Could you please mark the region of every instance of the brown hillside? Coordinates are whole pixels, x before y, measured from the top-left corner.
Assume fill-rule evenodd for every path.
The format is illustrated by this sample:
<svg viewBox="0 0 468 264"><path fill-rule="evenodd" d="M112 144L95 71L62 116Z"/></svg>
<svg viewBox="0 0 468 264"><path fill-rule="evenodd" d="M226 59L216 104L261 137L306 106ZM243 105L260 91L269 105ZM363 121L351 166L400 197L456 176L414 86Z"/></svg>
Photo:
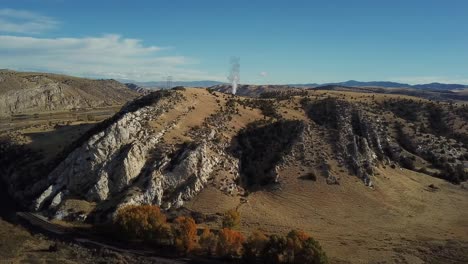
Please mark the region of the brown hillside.
<svg viewBox="0 0 468 264"><path fill-rule="evenodd" d="M101 107L120 106L138 96L138 93L129 89L124 85L114 80L93 80L62 75L41 73L18 72L6 70L0 70L0 116L5 116L46 112L92 108Z"/></svg>

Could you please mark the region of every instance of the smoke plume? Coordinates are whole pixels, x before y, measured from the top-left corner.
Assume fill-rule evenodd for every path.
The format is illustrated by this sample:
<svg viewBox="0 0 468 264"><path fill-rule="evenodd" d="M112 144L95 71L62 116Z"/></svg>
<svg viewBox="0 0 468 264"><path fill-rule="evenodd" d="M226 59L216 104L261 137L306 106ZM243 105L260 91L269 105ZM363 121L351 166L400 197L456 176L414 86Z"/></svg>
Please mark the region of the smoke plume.
<svg viewBox="0 0 468 264"><path fill-rule="evenodd" d="M232 94L236 94L238 83L239 85L240 79L240 58L238 57L231 57L230 63L231 65L230 75L228 76L228 80L231 82L232 86Z"/></svg>

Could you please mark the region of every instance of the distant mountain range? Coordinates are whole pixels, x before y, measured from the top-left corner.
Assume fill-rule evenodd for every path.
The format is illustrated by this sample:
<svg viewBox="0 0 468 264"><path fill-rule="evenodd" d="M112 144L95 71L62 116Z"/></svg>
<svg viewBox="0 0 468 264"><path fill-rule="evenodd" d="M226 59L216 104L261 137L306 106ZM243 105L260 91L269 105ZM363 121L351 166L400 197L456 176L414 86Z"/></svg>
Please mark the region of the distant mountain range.
<svg viewBox="0 0 468 264"><path fill-rule="evenodd" d="M408 88L423 89L446 90L451 90L468 88L468 85L456 84L433 83L412 85L404 83L393 82L383 81L376 81L364 82L351 80L344 82L330 83L316 84L318 83L300 84L290 84L290 86L301 87L314 87L330 85L335 85L353 87L373 87L396 88Z"/></svg>
<svg viewBox="0 0 468 264"><path fill-rule="evenodd" d="M468 85L458 84L432 83L411 85L406 83L402 83L385 81L375 81L365 82L353 80L343 82L327 83L318 84L320 83L289 84L287 86L302 87L314 87L330 85L335 85L353 87L373 87L396 88L413 88L418 89L441 90L452 90L468 88ZM173 81L171 86L205 87L209 87L228 83L216 81L204 80L202 81ZM167 88L167 81L161 81L139 82L128 80L117 80L124 83L132 83L137 85L141 87L150 88Z"/></svg>

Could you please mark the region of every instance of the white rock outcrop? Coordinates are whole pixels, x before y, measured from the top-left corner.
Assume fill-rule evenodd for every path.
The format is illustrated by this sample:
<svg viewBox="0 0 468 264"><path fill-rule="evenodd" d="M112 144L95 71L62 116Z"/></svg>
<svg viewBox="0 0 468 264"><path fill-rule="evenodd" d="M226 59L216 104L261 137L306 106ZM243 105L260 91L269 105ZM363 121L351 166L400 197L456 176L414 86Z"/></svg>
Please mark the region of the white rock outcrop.
<svg viewBox="0 0 468 264"><path fill-rule="evenodd" d="M167 131L175 127L175 121L155 131L148 123L158 118L175 105L164 98L155 105L143 107L133 112L124 113L119 119L100 132L92 136L80 146L71 152L48 176L50 185L34 202L33 206L35 210L55 209L68 197L77 197L92 202L112 201L116 208L129 204L158 204L166 208L182 206L183 202L192 198L205 186L217 165L222 162L236 168L237 162L211 142L208 136L189 147L182 148L176 158L171 151L164 152L156 159L152 158L153 153L157 150L162 138Z"/></svg>
<svg viewBox="0 0 468 264"><path fill-rule="evenodd" d="M122 206L132 204L156 204L161 205L165 208L176 207L180 207L185 201L189 200L202 190L210 178L215 168L224 158L213 152L214 146L209 143L204 142L192 150L188 149L181 155L180 162L170 171L164 169L168 164L166 163L159 169L152 171L147 180L147 188L140 188L136 191L130 190L124 201L119 205ZM168 195L168 199L163 201L164 195Z"/></svg>
<svg viewBox="0 0 468 264"><path fill-rule="evenodd" d="M38 211L46 201L62 189L67 189L70 193L81 194L86 193L87 199L94 201L101 201L105 200L113 193L117 193L130 184L130 183L140 172L145 163L147 153L152 145L158 141L158 135L151 134L144 127L145 120L149 120L150 116L157 111L152 107L145 107L135 112L126 114L103 131L93 136L84 144L80 147L76 149L61 163L52 172L48 177L53 184L35 201L34 208Z"/></svg>

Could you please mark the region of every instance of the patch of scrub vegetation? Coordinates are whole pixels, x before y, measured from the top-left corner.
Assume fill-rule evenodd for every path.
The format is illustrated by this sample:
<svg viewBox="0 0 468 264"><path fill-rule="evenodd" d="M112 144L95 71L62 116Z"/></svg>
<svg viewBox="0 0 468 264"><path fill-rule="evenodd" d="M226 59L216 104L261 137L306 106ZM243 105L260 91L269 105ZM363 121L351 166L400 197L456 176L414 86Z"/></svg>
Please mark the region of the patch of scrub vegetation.
<svg viewBox="0 0 468 264"><path fill-rule="evenodd" d="M290 120L283 120L272 123L258 122L252 123L238 133L234 141L233 150L235 156L239 158L241 163L240 173L242 182L245 186L265 185L275 181L275 175L274 168L281 160L284 155L291 150L292 144L304 128L304 124L302 121Z"/></svg>
<svg viewBox="0 0 468 264"><path fill-rule="evenodd" d="M240 213L234 209L231 209L225 213L223 219L222 224L224 228L235 228L239 226L240 224Z"/></svg>
<svg viewBox="0 0 468 264"><path fill-rule="evenodd" d="M415 143L411 140L411 136L408 134L404 132L403 126L402 124L397 122L395 125L396 139L397 141L400 145L402 147L407 151L411 153L415 154L416 152L417 147Z"/></svg>
<svg viewBox="0 0 468 264"><path fill-rule="evenodd" d="M414 122L420 120L419 113L424 112L424 105L421 101L417 101L412 99L388 99L390 100L383 101L382 105L384 109L388 109L389 110L398 117L408 121Z"/></svg>
<svg viewBox="0 0 468 264"><path fill-rule="evenodd" d="M444 116L446 116L445 110L441 107L440 107L435 104L429 104L427 107L427 113L429 126L434 135L441 136L449 136L453 132L447 124L445 118L444 120Z"/></svg>
<svg viewBox="0 0 468 264"><path fill-rule="evenodd" d="M444 153L445 152L443 143L440 147L428 149L424 151L417 151L421 147L416 144L413 136L406 132L405 132L403 124L397 122L395 125L396 139L401 147L411 154L420 156L430 163L435 168L439 169L440 173L432 173L431 175L444 179L457 184L468 179L468 173L464 168L463 161L464 157L462 157L458 160ZM403 167L410 170L414 170L416 169L414 164L415 156L400 155L398 162Z"/></svg>
<svg viewBox="0 0 468 264"><path fill-rule="evenodd" d="M274 100L260 99L251 99L249 100L237 100L237 103L246 107L256 108L259 109L264 116L264 118L268 117L277 119L281 119L282 115L277 111L278 107L276 102Z"/></svg>
<svg viewBox="0 0 468 264"><path fill-rule="evenodd" d="M468 105L464 105L457 107L453 109L453 112L459 116L466 122L468 122Z"/></svg>
<svg viewBox="0 0 468 264"><path fill-rule="evenodd" d="M262 98L268 98L275 99L279 101L288 100L295 96L306 96L308 95L308 91L303 89L292 90L291 88L291 90L277 91L270 91L261 93L259 97Z"/></svg>
<svg viewBox="0 0 468 264"><path fill-rule="evenodd" d="M460 118L461 127L466 127L467 123L466 117L468 114L464 113L457 108L458 110L455 109L451 103L448 110L438 104L432 103L427 105L427 115L429 131L433 134L438 136L442 136L454 139L468 146L468 134L464 133L457 132L452 121L452 125L450 121L451 120L453 121L454 117L449 114L450 112ZM464 110L468 109L467 107L461 107L460 109Z"/></svg>
<svg viewBox="0 0 468 264"><path fill-rule="evenodd" d="M390 99L385 101L381 104L382 108L392 112L395 116L418 126L423 133L430 133L438 136L442 136L454 139L468 145L468 136L463 133L457 132L455 128L455 124L454 120L459 119L458 122L461 122L461 127L463 128L468 120L468 116L465 112L468 108L467 106L456 106L452 103L447 104L440 102L429 102L421 100L409 99Z"/></svg>

